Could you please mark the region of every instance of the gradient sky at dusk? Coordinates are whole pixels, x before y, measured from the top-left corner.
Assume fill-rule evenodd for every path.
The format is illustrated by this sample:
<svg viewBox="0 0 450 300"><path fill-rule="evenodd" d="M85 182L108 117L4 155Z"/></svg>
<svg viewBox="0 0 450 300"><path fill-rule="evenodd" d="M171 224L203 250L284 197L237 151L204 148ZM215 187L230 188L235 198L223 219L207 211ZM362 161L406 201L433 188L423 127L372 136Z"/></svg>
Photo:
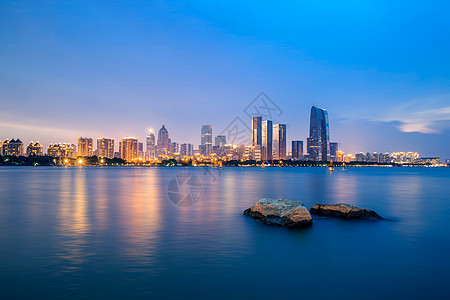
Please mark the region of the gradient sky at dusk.
<svg viewBox="0 0 450 300"><path fill-rule="evenodd" d="M78 136L112 137L118 140L124 136L135 136L143 140L148 128L159 129L164 122L174 142L199 144L201 124L212 124L214 136L218 134L237 116L251 124L243 110L262 90L282 109L283 114L274 120L287 124L288 141L295 139L306 140L309 129L309 114L312 103L329 110L332 141L338 141L345 152L374 151L381 152L416 151L425 156L436 155L450 159L450 5L448 1L299 1L244 1L134 1L0 1L0 140L20 137L24 143L37 139L45 145L61 141L75 143Z"/></svg>

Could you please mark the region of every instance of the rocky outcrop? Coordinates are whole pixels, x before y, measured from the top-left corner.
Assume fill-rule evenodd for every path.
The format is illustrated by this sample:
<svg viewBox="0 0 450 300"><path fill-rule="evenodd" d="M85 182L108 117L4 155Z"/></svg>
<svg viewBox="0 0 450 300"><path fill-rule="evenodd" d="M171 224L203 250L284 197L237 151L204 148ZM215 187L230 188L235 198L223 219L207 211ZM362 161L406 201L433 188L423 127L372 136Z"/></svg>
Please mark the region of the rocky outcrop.
<svg viewBox="0 0 450 300"><path fill-rule="evenodd" d="M383 219L382 217L378 215L375 211L345 204L336 204L332 205L322 204L316 204L310 209L310 213L314 215L328 216L349 219L364 219L368 220Z"/></svg>
<svg viewBox="0 0 450 300"><path fill-rule="evenodd" d="M297 200L264 198L259 200L254 206L249 208L244 211L244 214L260 220L265 223L268 224L278 225L288 227L308 227L312 225L312 218L307 208L303 204L303 203Z"/></svg>

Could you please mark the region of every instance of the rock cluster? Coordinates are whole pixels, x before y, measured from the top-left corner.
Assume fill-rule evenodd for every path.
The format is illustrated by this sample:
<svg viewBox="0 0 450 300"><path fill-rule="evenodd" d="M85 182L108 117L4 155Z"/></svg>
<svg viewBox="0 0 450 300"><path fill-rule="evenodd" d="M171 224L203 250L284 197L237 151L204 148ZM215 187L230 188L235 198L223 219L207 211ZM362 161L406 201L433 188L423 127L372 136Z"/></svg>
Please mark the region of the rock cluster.
<svg viewBox="0 0 450 300"><path fill-rule="evenodd" d="M336 204L332 205L322 204L315 204L309 211L299 200L262 198L255 205L245 210L244 214L260 220L267 224L278 225L288 227L307 227L312 226L312 219L311 214L316 215L342 218L347 219L367 219L365 220L384 219L375 212L375 211L345 204Z"/></svg>
<svg viewBox="0 0 450 300"><path fill-rule="evenodd" d="M244 214L258 219L267 224L279 225L287 227L308 227L312 225L312 218L307 208L303 204L303 203L297 200L283 199L275 199L265 198L259 200L254 206L249 208L244 211Z"/></svg>

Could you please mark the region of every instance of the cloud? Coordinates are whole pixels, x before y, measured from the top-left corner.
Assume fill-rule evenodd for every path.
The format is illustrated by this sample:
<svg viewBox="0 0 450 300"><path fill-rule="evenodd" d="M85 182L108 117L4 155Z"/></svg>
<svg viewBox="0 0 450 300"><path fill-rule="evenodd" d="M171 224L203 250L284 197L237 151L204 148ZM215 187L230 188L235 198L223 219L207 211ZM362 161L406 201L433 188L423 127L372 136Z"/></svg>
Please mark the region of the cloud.
<svg viewBox="0 0 450 300"><path fill-rule="evenodd" d="M442 121L450 121L450 106L447 105L450 103L450 95L444 95L444 96L429 98L417 99L401 105L390 108L383 118L379 121L388 122L399 122L398 129L403 132L417 132L426 134L439 133L442 131Z"/></svg>

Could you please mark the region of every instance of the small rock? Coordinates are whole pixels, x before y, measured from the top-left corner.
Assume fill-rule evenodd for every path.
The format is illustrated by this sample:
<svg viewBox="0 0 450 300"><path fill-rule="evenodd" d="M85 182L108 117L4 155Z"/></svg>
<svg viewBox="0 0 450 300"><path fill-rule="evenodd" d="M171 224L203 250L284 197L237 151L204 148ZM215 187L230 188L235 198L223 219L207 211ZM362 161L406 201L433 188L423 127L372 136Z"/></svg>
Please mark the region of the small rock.
<svg viewBox="0 0 450 300"><path fill-rule="evenodd" d="M297 200L262 198L254 206L249 208L244 211L244 214L260 220L265 223L268 224L278 225L288 227L307 227L312 226L312 218L307 208L303 204L303 203Z"/></svg>
<svg viewBox="0 0 450 300"><path fill-rule="evenodd" d="M346 204L336 204L332 205L322 204L316 204L310 209L310 213L316 215L335 217L349 219L384 219L375 212L375 211L368 209L361 208L354 206Z"/></svg>

